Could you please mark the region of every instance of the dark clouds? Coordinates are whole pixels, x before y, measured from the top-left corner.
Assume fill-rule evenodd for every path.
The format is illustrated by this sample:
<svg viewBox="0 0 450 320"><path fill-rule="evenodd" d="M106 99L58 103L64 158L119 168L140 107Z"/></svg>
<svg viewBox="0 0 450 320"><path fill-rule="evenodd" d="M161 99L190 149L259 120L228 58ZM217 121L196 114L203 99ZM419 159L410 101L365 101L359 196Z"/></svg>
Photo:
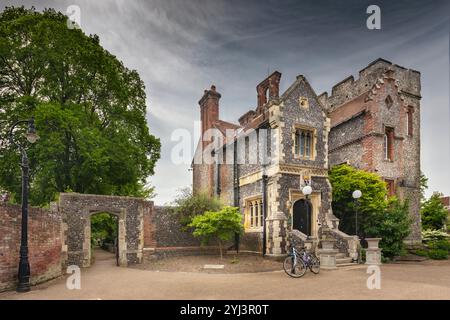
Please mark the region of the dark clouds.
<svg viewBox="0 0 450 320"><path fill-rule="evenodd" d="M98 34L104 47L113 53L129 67L138 70L147 87L149 119L150 128L163 142L162 158L151 181L157 188L156 203L163 203L171 200L177 189L192 183L188 165L176 166L170 162L170 151L173 145L169 137L175 128L193 129L193 121L199 118L198 100L204 89L214 83L222 94L221 118L233 122L256 103L256 84L266 76L268 71L278 70L283 73L281 89L286 89L300 73L306 75L318 94L330 90L333 85L351 74L357 77L357 72L376 58L382 57L398 64L421 71L422 75L422 168L429 178L430 191L437 190L450 194L449 107L449 7L446 1L367 1L363 0L345 1L240 1L196 0L114 1L110 0L94 1L83 0L57 1L6 1L6 4L33 6L39 9L51 6L64 13L70 4L80 5L82 27L85 32ZM366 7L372 4L380 5L382 13L382 30L367 30L366 25Z"/></svg>

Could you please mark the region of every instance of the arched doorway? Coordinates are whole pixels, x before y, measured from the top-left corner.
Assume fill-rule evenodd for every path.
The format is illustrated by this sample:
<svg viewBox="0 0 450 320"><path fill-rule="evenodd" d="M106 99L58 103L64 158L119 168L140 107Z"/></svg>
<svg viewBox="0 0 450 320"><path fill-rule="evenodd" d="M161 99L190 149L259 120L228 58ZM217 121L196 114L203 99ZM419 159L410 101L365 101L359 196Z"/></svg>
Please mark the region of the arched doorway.
<svg viewBox="0 0 450 320"><path fill-rule="evenodd" d="M310 202L304 199L300 199L295 202L293 206L293 229L298 230L308 236L311 236L312 216L312 207Z"/></svg>
<svg viewBox="0 0 450 320"><path fill-rule="evenodd" d="M117 217L118 249L118 255L119 265L124 267L142 262L144 257L144 246L147 244L155 245L156 241L156 235L151 226L153 215L153 203L140 198L116 196L96 195L69 193L61 193L59 201L57 205L63 217L65 232L64 230L63 249L67 254L64 264L69 265L77 265L81 267L89 267L91 264L91 216L101 212L106 212Z"/></svg>
<svg viewBox="0 0 450 320"><path fill-rule="evenodd" d="M118 215L107 212L95 212L90 215L91 229L89 233L91 238L90 263L91 264L99 259L102 260L114 260L115 265L119 266L119 250L120 252L119 243L119 219Z"/></svg>

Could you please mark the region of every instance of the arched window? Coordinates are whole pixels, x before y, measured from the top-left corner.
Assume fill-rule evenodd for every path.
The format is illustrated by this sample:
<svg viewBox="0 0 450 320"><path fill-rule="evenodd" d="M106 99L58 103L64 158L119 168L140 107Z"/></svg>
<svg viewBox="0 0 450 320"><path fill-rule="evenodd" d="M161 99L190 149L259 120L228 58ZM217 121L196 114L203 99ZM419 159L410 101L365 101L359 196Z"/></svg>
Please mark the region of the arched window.
<svg viewBox="0 0 450 320"><path fill-rule="evenodd" d="M408 136L412 136L413 132L413 108L411 107L409 107L406 113L406 133Z"/></svg>
<svg viewBox="0 0 450 320"><path fill-rule="evenodd" d="M392 128L386 127L383 139L384 160L393 161L394 134L394 129Z"/></svg>
<svg viewBox="0 0 450 320"><path fill-rule="evenodd" d="M388 95L385 100L385 103L388 109L390 109L391 108L393 104L393 100L390 95Z"/></svg>

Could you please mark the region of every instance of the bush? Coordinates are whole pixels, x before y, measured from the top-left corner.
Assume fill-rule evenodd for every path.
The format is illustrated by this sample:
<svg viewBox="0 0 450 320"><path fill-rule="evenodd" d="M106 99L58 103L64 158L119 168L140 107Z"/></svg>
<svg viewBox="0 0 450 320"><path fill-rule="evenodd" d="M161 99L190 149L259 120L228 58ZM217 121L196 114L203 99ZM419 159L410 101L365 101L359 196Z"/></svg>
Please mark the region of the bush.
<svg viewBox="0 0 450 320"><path fill-rule="evenodd" d="M431 249L433 250L429 250L428 253L429 258L436 260L443 260L448 259L448 252L447 250L437 249Z"/></svg>
<svg viewBox="0 0 450 320"><path fill-rule="evenodd" d="M207 244L212 238L216 238L218 241L220 252L220 257L223 258L222 247L222 241L227 241L232 239L236 233L242 233L243 229L242 218L238 207L234 207L225 206L221 210L216 212L212 211L205 212L203 215L198 215L193 218L191 223L187 226L194 228L193 236L202 238L202 244Z"/></svg>
<svg viewBox="0 0 450 320"><path fill-rule="evenodd" d="M435 241L440 240L449 239L450 237L447 233L441 230L431 230L430 229L422 231L422 238L424 242Z"/></svg>
<svg viewBox="0 0 450 320"><path fill-rule="evenodd" d="M433 249L446 250L447 252L450 251L450 241L444 240L439 240L435 241L431 241L427 243L428 248Z"/></svg>
<svg viewBox="0 0 450 320"><path fill-rule="evenodd" d="M405 245L403 241L410 233L410 229L411 219L409 215L407 202L402 202L394 197L389 200L387 207L382 213L373 217L373 220L367 228L367 232L370 237L381 237L380 245L384 257L392 258L395 256L400 256L406 253Z"/></svg>
<svg viewBox="0 0 450 320"><path fill-rule="evenodd" d="M205 193L194 195L191 188L185 188L180 190L180 194L175 200L173 204L172 212L178 219L178 220L185 230L195 216L201 215L208 211L217 211L221 209L223 205L219 199L214 197L211 197Z"/></svg>
<svg viewBox="0 0 450 320"><path fill-rule="evenodd" d="M428 251L424 249L418 249L414 251L411 252L414 254L419 256L426 257L428 256Z"/></svg>
<svg viewBox="0 0 450 320"><path fill-rule="evenodd" d="M409 234L411 221L408 211L408 206L407 202L402 202L394 197L387 199L387 192L386 183L376 174L356 169L346 164L333 167L330 171L329 176L333 191L332 195L333 199L332 206L333 212L340 220L339 229L348 234L355 235L355 214L358 209L358 236L362 238L377 237L383 238L380 242L380 246L383 250L383 257L393 257L397 255L401 255L405 253L405 247L403 241ZM357 189L362 191L362 196L357 203L352 197L352 192Z"/></svg>

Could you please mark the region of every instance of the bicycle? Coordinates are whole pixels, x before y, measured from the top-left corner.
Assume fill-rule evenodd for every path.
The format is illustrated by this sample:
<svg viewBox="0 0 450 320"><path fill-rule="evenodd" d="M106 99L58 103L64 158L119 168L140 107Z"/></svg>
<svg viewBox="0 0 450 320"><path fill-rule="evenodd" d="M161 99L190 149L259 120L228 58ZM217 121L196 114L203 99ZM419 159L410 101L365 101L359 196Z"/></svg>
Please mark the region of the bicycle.
<svg viewBox="0 0 450 320"><path fill-rule="evenodd" d="M291 251L284 261L283 264L284 271L290 276L295 278L299 278L303 276L309 267L311 273L318 274L320 270L320 261L313 253L306 251L306 248L304 247L299 250L295 249L295 242L294 240L291 246Z"/></svg>

